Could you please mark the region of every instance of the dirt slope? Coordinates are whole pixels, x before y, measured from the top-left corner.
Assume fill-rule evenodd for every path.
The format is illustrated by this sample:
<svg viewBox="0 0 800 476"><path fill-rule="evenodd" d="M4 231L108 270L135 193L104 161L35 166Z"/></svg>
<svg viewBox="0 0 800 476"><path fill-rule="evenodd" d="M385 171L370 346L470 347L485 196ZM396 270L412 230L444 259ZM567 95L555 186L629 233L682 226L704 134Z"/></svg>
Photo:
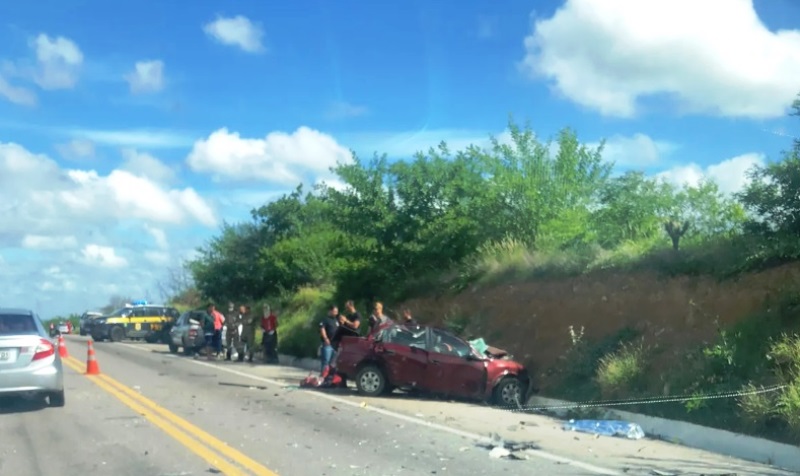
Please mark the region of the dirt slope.
<svg viewBox="0 0 800 476"><path fill-rule="evenodd" d="M534 368L543 390L547 388L546 370L554 366L570 346L569 326L579 329L584 326L586 338L596 339L611 335L628 325L642 332L646 340L668 350L665 354L678 355L686 349L717 338L716 320L727 326L760 309L785 292L800 291L800 264L794 263L722 282L710 277L683 277L668 279L649 272L625 273L609 271L571 278L535 281L468 290L456 296L414 299L406 303L420 317L427 321L443 322L449 316L480 316L472 320L466 332L484 336L493 345L505 348Z"/></svg>

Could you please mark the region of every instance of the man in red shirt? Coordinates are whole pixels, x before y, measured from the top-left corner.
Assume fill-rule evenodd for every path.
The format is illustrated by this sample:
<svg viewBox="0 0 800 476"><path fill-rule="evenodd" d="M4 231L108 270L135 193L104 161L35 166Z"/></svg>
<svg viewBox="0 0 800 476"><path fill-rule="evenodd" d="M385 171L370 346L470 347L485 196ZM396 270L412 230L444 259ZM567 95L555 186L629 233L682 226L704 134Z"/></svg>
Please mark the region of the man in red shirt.
<svg viewBox="0 0 800 476"><path fill-rule="evenodd" d="M262 340L264 347L264 358L266 363L279 363L278 352L277 354L278 336L277 330L278 324L277 317L270 309L269 305L264 305L264 313L261 322L261 326L264 332Z"/></svg>
<svg viewBox="0 0 800 476"><path fill-rule="evenodd" d="M221 340L222 328L226 318L217 310L215 304L208 304L208 313L213 318L214 324L214 331L210 343L216 357L218 358L222 350L222 344ZM209 348L208 359L211 360L211 353Z"/></svg>

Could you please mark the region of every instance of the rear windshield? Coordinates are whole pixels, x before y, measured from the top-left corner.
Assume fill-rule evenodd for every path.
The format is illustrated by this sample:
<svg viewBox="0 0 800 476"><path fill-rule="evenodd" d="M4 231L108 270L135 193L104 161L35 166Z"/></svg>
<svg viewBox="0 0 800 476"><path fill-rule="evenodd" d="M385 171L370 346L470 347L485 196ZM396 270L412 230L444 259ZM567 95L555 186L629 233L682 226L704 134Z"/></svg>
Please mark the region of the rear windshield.
<svg viewBox="0 0 800 476"><path fill-rule="evenodd" d="M0 336L21 335L37 335L38 331L33 317L29 315L2 314L4 315L0 315Z"/></svg>

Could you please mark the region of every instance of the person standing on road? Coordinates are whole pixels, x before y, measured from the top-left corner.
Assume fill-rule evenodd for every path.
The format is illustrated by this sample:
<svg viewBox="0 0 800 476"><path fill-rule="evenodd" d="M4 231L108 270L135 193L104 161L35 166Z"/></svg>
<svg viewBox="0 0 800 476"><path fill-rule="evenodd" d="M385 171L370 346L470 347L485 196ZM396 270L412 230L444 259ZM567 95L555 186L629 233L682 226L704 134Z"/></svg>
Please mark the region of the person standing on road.
<svg viewBox="0 0 800 476"><path fill-rule="evenodd" d="M339 312L337 305L332 305L329 309L328 313L319 324L321 341L320 355L321 365L321 371L323 375L333 360L334 349L332 343L332 339L336 334L339 326L338 319Z"/></svg>
<svg viewBox="0 0 800 476"><path fill-rule="evenodd" d="M248 360L249 364L253 362L253 358L256 351L256 331L260 322L260 318L257 313L251 312L250 306L244 306L245 310L245 316L244 320L245 326L245 339L247 348Z"/></svg>
<svg viewBox="0 0 800 476"><path fill-rule="evenodd" d="M264 349L264 363L279 363L279 359L277 351L278 341L278 331L277 333L278 322L276 314L272 312L269 306L265 305L264 313L266 317L262 317L261 324L263 331L262 341Z"/></svg>
<svg viewBox="0 0 800 476"><path fill-rule="evenodd" d="M404 325L411 328L415 328L420 327L419 323L414 319L410 309L408 307L404 307L402 311L402 317L403 317L402 321Z"/></svg>
<svg viewBox="0 0 800 476"><path fill-rule="evenodd" d="M214 320L213 324L214 328L211 341L211 347L213 347L214 356L218 359L222 351L221 333L226 318L217 310L215 304L212 303L208 305L208 312ZM210 351L207 358L210 360L213 358Z"/></svg>
<svg viewBox="0 0 800 476"><path fill-rule="evenodd" d="M373 334L382 326L392 321L391 319L383 313L383 304L380 300L374 303L373 312L370 316L369 321L370 330L369 328L369 335Z"/></svg>
<svg viewBox="0 0 800 476"><path fill-rule="evenodd" d="M332 341L332 345L335 351L338 351L341 339L346 336L359 336L359 330L361 322L361 315L356 309L354 301L348 300L345 304L345 313L338 316L338 321L339 325L337 332Z"/></svg>
<svg viewBox="0 0 800 476"><path fill-rule="evenodd" d="M242 335L241 328L244 323L244 305L240 306L239 313L235 312L233 303L230 303L229 308L229 317L227 320L226 345L226 355L225 360L229 362L232 358L233 349L236 349L238 361L243 361L244 357L242 346Z"/></svg>

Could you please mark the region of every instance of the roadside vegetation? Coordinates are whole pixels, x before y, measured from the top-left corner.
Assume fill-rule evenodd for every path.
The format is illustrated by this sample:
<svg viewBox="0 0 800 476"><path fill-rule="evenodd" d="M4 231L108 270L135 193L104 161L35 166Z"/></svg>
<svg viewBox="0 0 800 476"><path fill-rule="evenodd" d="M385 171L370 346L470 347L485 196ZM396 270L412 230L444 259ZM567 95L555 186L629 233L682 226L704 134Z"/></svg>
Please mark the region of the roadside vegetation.
<svg viewBox="0 0 800 476"><path fill-rule="evenodd" d="M712 276L722 280L800 259L800 142L791 143L781 159L750 170L750 184L736 196L725 195L712 180L679 187L635 171L612 175L613 164L603 160L603 144L593 148L581 142L576 132L566 128L548 142L510 120L511 142L492 141L491 147L451 151L445 143L406 161L391 162L382 156L340 164L333 169L336 187L320 186L312 190L298 189L252 211L251 221L225 224L216 237L199 250L197 258L188 264L196 296L221 302L268 302L281 312L281 351L304 357L315 355L317 340L313 323L327 304L353 298L364 305L379 299L387 302L389 312L410 297L448 294L505 283L566 277L602 271L650 270L668 276ZM559 373L562 383L553 396L584 400L638 398L643 395L686 394L695 396L685 404L665 405L641 404L636 410L795 442L800 436L800 370L800 296L790 294L730 329L720 329L716 342L688 351L674 365L669 382L653 381L649 366L665 350L643 340L633 329L621 329L597 343L585 340L580 329L572 329L572 346ZM704 399L709 393L750 390L779 383L787 386L778 392L722 399ZM455 316L423 316L457 327L462 324ZM794 105L795 115L800 114L800 99Z"/></svg>

